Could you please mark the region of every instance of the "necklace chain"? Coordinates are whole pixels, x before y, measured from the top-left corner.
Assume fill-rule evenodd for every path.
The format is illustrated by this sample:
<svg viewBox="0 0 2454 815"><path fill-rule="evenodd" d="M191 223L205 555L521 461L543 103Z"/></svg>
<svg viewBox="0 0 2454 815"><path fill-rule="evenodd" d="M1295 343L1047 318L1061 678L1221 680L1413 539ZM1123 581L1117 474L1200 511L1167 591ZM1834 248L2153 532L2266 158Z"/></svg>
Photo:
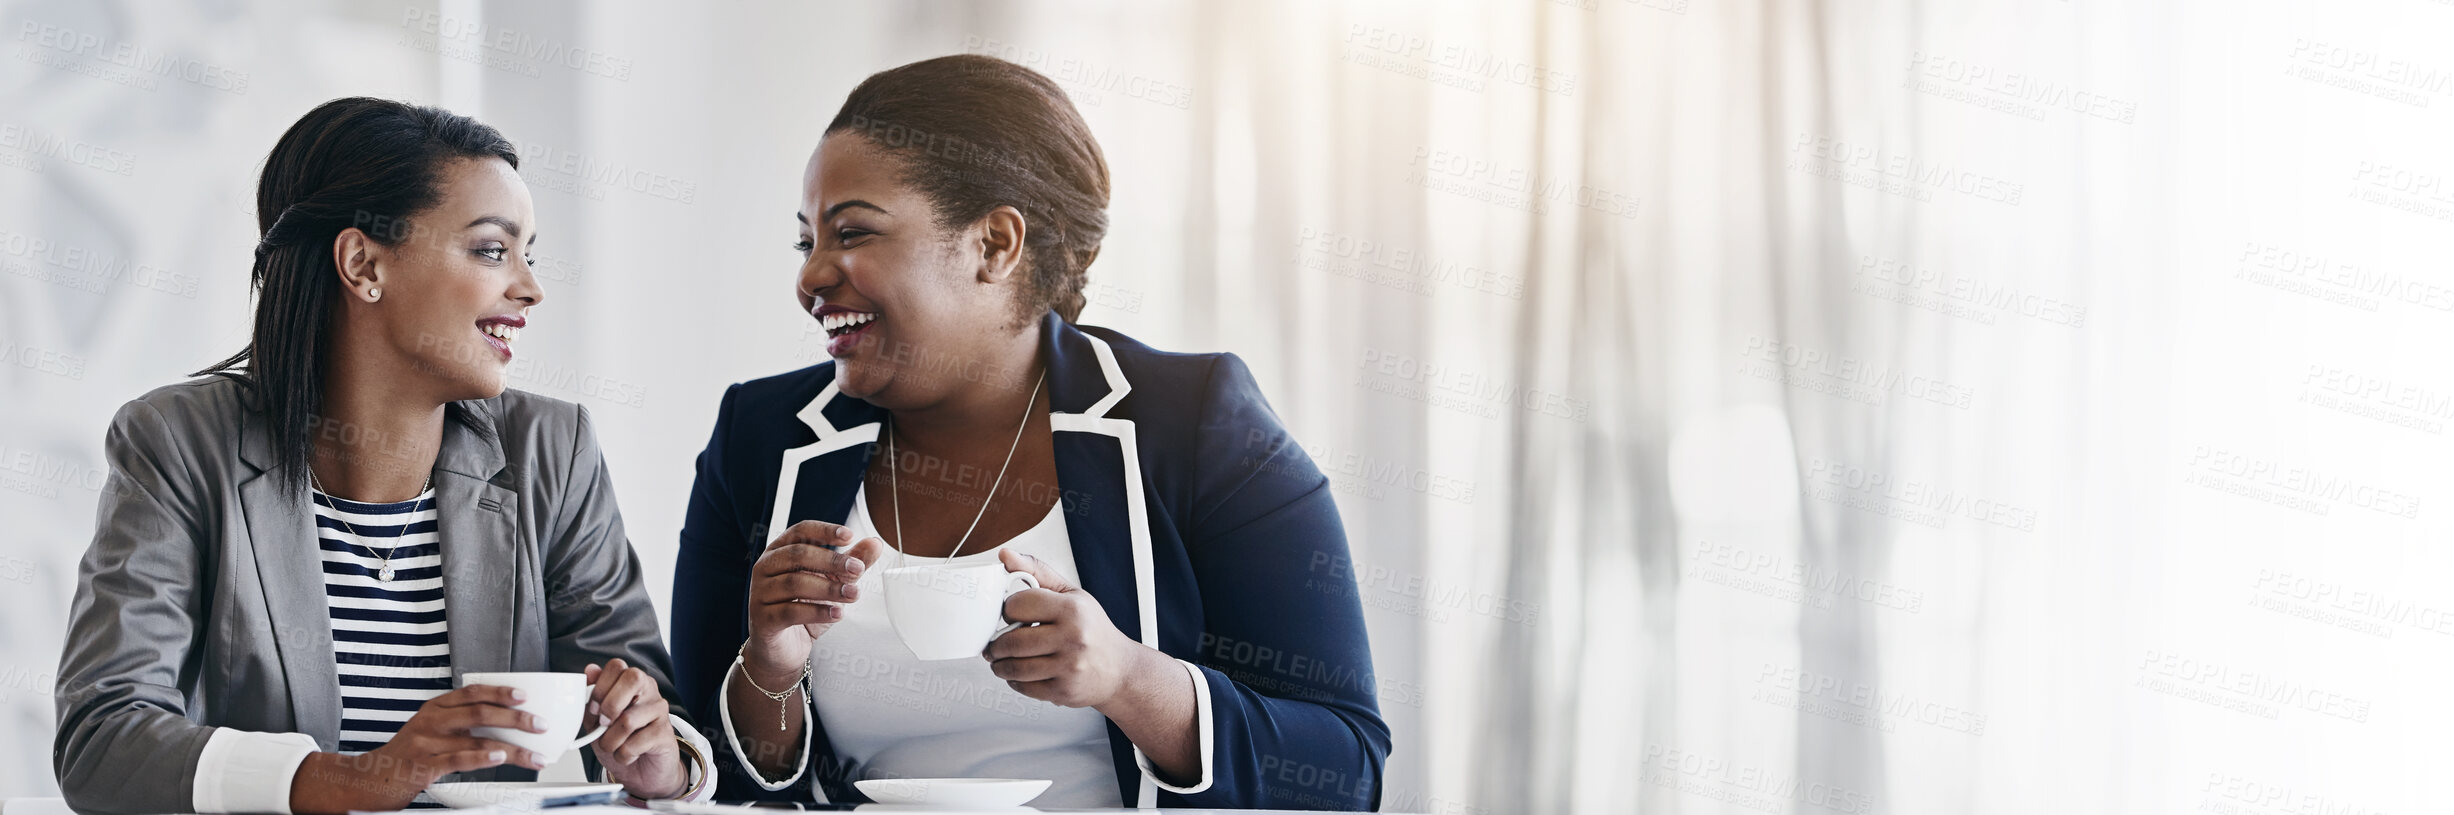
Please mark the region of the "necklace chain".
<svg viewBox="0 0 2454 815"><path fill-rule="evenodd" d="M1019 445L1020 438L1027 426L1045 377L1044 371L1036 381L1032 393L1000 470L974 519L964 532L948 559L959 556L969 537L979 524L999 488ZM893 500L893 520L895 527L895 539L892 544L899 555L905 553L901 543L904 537L900 520L899 461L895 453L892 419L890 415L887 426L887 453L889 458L890 494Z"/></svg>
<svg viewBox="0 0 2454 815"><path fill-rule="evenodd" d="M396 573L390 563L392 552L397 546L396 540L393 545L388 546L379 554L380 560L377 575L378 582L390 583ZM374 547L366 545L365 536L358 532L351 523L340 517L341 512L339 507L335 506L335 518L353 538L359 539L361 546L370 550ZM309 470L310 482L316 491L336 500L343 500L324 489L310 465ZM412 498L413 502L424 496L431 487L431 472L429 472L416 498Z"/></svg>

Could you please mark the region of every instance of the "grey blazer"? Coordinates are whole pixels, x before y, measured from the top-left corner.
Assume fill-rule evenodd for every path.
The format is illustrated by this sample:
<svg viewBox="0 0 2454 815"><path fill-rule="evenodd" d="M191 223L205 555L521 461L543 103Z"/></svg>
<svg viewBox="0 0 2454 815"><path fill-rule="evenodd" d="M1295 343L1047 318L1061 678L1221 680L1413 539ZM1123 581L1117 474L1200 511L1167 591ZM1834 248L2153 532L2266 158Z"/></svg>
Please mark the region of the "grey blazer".
<svg viewBox="0 0 2454 815"><path fill-rule="evenodd" d="M98 509L96 534L82 562L56 689L55 771L67 803L85 813L170 813L190 811L199 755L215 728L311 735L323 751L336 750L342 707L313 513L305 490L284 485L266 419L241 404L242 384L216 377L158 388L118 410L105 439L110 475ZM652 673L671 700L670 661L584 407L509 390L498 398L451 404L434 473L451 660L455 675L476 671L572 671L619 657ZM533 771L507 767L471 778L534 778Z"/></svg>

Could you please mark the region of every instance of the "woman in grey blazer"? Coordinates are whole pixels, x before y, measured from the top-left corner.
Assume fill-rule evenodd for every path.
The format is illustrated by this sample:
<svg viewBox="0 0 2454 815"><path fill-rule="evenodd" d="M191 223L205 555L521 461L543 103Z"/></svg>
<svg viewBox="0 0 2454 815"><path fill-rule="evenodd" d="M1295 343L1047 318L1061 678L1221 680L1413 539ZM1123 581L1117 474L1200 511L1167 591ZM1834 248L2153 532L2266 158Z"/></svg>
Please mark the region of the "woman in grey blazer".
<svg viewBox="0 0 2454 815"><path fill-rule="evenodd" d="M59 674L55 770L68 803L79 811L109 813L395 810L445 774L521 779L555 758L471 734L474 727L540 729L511 688L456 683L470 671L583 671L593 680L590 723L608 723L590 762L638 798L709 798L712 750L671 705L668 658L584 408L504 388L517 333L543 294L528 268L536 221L512 145L490 126L439 110L359 97L325 103L294 124L267 158L256 201L263 234L251 273L259 296L251 346L192 381L160 388L122 407L105 436L111 473L80 579Z"/></svg>

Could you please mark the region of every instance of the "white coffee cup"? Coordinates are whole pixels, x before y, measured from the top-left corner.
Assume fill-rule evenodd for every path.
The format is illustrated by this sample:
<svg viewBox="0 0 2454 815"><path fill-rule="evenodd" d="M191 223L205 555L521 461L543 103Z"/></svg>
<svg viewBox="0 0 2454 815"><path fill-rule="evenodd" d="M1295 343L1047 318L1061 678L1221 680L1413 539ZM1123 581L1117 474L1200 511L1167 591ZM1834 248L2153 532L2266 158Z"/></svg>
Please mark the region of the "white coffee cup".
<svg viewBox="0 0 2454 815"><path fill-rule="evenodd" d="M513 707L535 716L544 733L509 728L487 727L471 728L474 737L504 742L534 752L547 764L558 761L567 751L588 745L604 733L608 725L602 724L574 741L567 735L578 729L591 697L590 685L585 674L558 672L471 672L460 676L459 686L492 685L514 688L525 693L525 701Z"/></svg>
<svg viewBox="0 0 2454 815"><path fill-rule="evenodd" d="M1005 622L1002 611L1005 598L1040 585L1029 573L1007 571L1000 562L966 566L921 565L888 569L879 573L885 606L894 629L913 654L921 660L943 660L978 656L989 642L1023 624Z"/></svg>

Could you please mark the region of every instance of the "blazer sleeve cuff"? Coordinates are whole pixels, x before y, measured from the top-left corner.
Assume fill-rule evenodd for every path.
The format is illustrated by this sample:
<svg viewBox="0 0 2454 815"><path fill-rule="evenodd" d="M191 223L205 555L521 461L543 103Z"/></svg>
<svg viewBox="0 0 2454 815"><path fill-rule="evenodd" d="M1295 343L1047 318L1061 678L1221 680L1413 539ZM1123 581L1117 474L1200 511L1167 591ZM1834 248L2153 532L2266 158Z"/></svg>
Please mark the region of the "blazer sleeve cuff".
<svg viewBox="0 0 2454 815"><path fill-rule="evenodd" d="M199 754L191 800L195 813L277 813L289 815L292 781L304 760L319 749L312 737L298 733L265 733L216 728Z"/></svg>
<svg viewBox="0 0 2454 815"><path fill-rule="evenodd" d="M1143 751L1137 746L1134 751L1135 761L1140 771L1158 788L1174 793L1188 795L1204 792L1212 786L1214 761L1213 709L1209 683L1201 667L1180 659L1176 661L1187 670L1195 690L1197 710L1198 773L1193 784L1186 786L1172 785L1152 767Z"/></svg>
<svg viewBox="0 0 2454 815"><path fill-rule="evenodd" d="M770 781L761 774L742 747L736 733L735 724L730 714L729 691L731 670L719 682L718 708L724 734L745 775L764 790L773 792L785 789L801 779L806 772L814 727L813 711L805 711L804 738L799 755L793 763L794 773L780 780ZM807 688L803 687L799 694L806 707L808 699Z"/></svg>

